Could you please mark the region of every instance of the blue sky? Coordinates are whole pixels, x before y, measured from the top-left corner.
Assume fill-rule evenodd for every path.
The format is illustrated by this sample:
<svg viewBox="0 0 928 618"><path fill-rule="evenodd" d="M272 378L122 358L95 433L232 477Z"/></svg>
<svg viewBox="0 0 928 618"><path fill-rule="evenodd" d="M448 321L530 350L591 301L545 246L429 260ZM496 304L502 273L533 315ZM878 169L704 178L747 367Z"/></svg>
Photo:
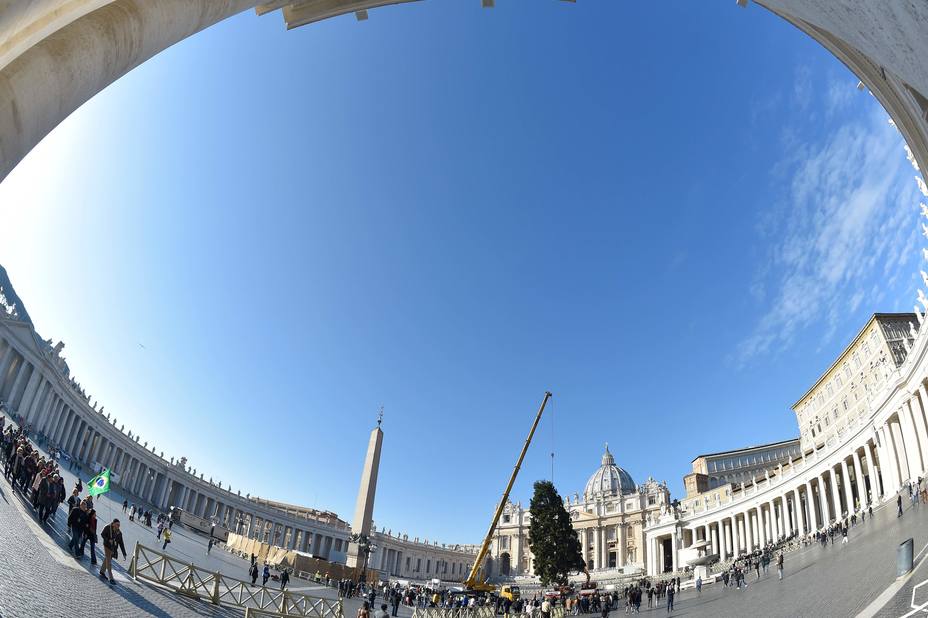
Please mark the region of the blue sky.
<svg viewBox="0 0 928 618"><path fill-rule="evenodd" d="M490 12L473 2L427 2L378 10L363 24L348 16L286 33L280 16L239 15L166 51L94 98L52 133L0 186L1 258L43 337L64 340L71 369L96 400L167 455L187 457L198 470L250 493L330 509L350 520L368 432L383 404L385 439L375 518L379 526L447 542L478 542L545 389L555 394L512 496L527 503L532 481L550 476L550 451L556 451L555 481L563 495L582 490L606 443L635 480L665 479L677 497L693 456L795 436L791 406L874 311L911 310L918 268L918 197L900 137L854 76L810 39L757 6L741 11L731 3L501 3Z"/></svg>

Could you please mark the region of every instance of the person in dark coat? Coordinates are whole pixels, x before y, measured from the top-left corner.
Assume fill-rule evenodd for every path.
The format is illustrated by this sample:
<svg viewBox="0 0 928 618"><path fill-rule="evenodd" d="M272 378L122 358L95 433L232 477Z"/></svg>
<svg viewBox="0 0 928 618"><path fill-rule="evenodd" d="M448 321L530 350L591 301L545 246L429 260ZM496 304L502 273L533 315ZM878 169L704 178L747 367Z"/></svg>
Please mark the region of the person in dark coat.
<svg viewBox="0 0 928 618"><path fill-rule="evenodd" d="M120 549L125 560L126 552L120 527L120 523L118 519L114 519L111 524L104 527L101 534L103 542L104 552L104 559L99 572L100 577L104 578L108 575L109 583L114 583L114 579L112 573L112 559L117 557Z"/></svg>
<svg viewBox="0 0 928 618"><path fill-rule="evenodd" d="M68 545L69 550L76 556L81 556L80 547L84 535L88 517L86 503L81 502L71 510L68 519L68 525L72 535Z"/></svg>

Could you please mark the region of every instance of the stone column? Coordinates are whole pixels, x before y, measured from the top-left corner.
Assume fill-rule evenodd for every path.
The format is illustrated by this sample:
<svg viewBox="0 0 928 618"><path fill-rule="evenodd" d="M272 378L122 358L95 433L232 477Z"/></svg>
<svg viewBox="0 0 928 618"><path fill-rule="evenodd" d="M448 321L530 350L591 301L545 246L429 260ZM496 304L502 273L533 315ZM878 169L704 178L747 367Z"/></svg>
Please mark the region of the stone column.
<svg viewBox="0 0 928 618"><path fill-rule="evenodd" d="M907 447L901 424L897 416L895 420L891 420L889 424L893 448L896 455L896 462L898 466L897 489L902 486L905 482L911 478L908 463Z"/></svg>
<svg viewBox="0 0 928 618"><path fill-rule="evenodd" d="M677 547L678 543L678 536L675 528L671 535L672 549L671 553L672 559L672 569L675 573L678 569L678 551Z"/></svg>
<svg viewBox="0 0 928 618"><path fill-rule="evenodd" d="M841 503L839 489L838 491L837 475L835 471L835 465L831 465L829 469L831 485L834 517L835 520L840 520L842 515Z"/></svg>
<svg viewBox="0 0 928 618"><path fill-rule="evenodd" d="M732 522L731 529L732 539L733 557L736 558L740 556L741 552L739 534L739 528L740 524L738 519L738 515L736 512L732 517Z"/></svg>
<svg viewBox="0 0 928 618"><path fill-rule="evenodd" d="M594 569L600 569L602 568L600 547L599 528L591 528L590 532L593 538L593 554Z"/></svg>
<svg viewBox="0 0 928 618"><path fill-rule="evenodd" d="M31 404L33 400L40 381L41 377L38 367L34 366L30 374L25 386L17 408L18 413L24 418L24 421L28 423L30 419L28 415Z"/></svg>
<svg viewBox="0 0 928 618"><path fill-rule="evenodd" d="M29 364L24 357L18 368L16 377L13 382L12 387L8 395L8 400L7 402L10 408L18 411L17 399L17 394L22 383L25 380L26 370Z"/></svg>
<svg viewBox="0 0 928 618"><path fill-rule="evenodd" d="M852 455L853 465L854 465L855 477L858 494L858 500L860 509L864 509L868 503L868 497L866 489L866 485L862 471L863 469L861 462L860 455L857 449L855 449Z"/></svg>
<svg viewBox="0 0 928 618"><path fill-rule="evenodd" d="M926 429L926 421L917 391L906 403L914 423L913 427L920 446L920 468L923 475L928 468L928 429Z"/></svg>
<svg viewBox="0 0 928 618"><path fill-rule="evenodd" d="M855 511L853 494L851 481L847 463L847 459L846 457L842 459L841 463L842 483L844 487L848 516Z"/></svg>
<svg viewBox="0 0 928 618"><path fill-rule="evenodd" d="M789 514L790 508L789 506L787 493L782 493L780 499L780 503L781 507L780 511L782 526L781 524L780 537L786 537L792 534L795 528L795 518L791 524Z"/></svg>
<svg viewBox="0 0 928 618"><path fill-rule="evenodd" d="M818 519L818 515L816 510L815 497L811 483L811 478L806 483L806 493L807 499L806 503L809 514L809 524L812 526L811 531L817 531L820 527Z"/></svg>
<svg viewBox="0 0 928 618"><path fill-rule="evenodd" d="M618 550L618 564L623 567L627 562L627 557L626 553L627 545L627 531L625 525L618 525L617 528Z"/></svg>
<svg viewBox="0 0 928 618"><path fill-rule="evenodd" d="M8 345L0 361L0 396L4 392L7 380L7 374L15 356L15 349L10 345Z"/></svg>
<svg viewBox="0 0 928 618"><path fill-rule="evenodd" d="M881 501L884 494L883 482L881 482L877 459L875 442L868 440L864 444L862 465L863 464L865 468L865 474L869 479L870 486L869 491L870 502L873 503Z"/></svg>
<svg viewBox="0 0 928 618"><path fill-rule="evenodd" d="M803 535L807 534L806 524L804 518L803 508L801 499L799 485L793 489L793 506L794 518L793 529L799 532Z"/></svg>
<svg viewBox="0 0 928 618"><path fill-rule="evenodd" d="M715 551L720 556L720 560L724 560L727 552L726 540L725 532L724 519L720 519L717 523L717 543Z"/></svg>
<svg viewBox="0 0 928 618"><path fill-rule="evenodd" d="M900 420L900 426L905 446L907 467L909 471L909 478L914 479L922 474L921 455L910 407L904 402L898 411L898 415Z"/></svg>

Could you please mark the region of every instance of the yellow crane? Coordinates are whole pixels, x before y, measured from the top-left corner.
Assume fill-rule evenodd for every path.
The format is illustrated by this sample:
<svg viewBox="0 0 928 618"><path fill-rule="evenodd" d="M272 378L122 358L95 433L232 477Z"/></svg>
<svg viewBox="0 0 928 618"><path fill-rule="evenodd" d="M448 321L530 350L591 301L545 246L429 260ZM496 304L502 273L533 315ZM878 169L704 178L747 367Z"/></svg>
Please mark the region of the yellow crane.
<svg viewBox="0 0 928 618"><path fill-rule="evenodd" d="M546 404L552 395L550 392L546 392L540 406L507 485L492 518L488 531L484 539L468 577L463 583L464 587L469 591L485 593L495 591L495 587L477 579L482 567L482 563L486 555L499 519L506 504L511 490L545 408Z"/></svg>

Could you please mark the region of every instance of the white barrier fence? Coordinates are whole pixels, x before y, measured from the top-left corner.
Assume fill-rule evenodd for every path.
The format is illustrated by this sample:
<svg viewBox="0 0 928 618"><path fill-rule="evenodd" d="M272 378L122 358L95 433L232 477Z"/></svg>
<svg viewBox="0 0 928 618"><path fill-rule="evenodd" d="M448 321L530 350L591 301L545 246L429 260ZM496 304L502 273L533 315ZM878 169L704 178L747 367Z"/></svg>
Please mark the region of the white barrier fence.
<svg viewBox="0 0 928 618"><path fill-rule="evenodd" d="M230 605L245 609L249 616L282 615L318 618L343 618L342 600L327 599L284 590L275 590L226 576L218 571L209 571L191 563L187 563L136 543L130 570L132 578L146 580L168 588L179 594L208 601L217 605Z"/></svg>
<svg viewBox="0 0 928 618"><path fill-rule="evenodd" d="M433 608L415 608L413 613L412 618L496 618L495 606L483 606L474 608L457 608L453 609ZM541 612L540 608L536 608L531 611L523 611L520 613L511 612L504 618L541 618ZM564 618L564 608L560 606L552 608L551 614L551 618Z"/></svg>

